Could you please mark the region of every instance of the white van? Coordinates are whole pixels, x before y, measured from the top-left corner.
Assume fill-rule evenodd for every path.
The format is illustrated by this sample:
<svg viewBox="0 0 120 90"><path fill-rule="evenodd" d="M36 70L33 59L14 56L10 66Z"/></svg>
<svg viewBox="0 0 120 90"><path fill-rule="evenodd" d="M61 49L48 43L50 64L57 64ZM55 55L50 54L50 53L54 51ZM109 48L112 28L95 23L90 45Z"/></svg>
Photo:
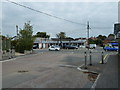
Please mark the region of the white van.
<svg viewBox="0 0 120 90"><path fill-rule="evenodd" d="M89 48L91 49L95 49L96 48L96 44L89 44Z"/></svg>

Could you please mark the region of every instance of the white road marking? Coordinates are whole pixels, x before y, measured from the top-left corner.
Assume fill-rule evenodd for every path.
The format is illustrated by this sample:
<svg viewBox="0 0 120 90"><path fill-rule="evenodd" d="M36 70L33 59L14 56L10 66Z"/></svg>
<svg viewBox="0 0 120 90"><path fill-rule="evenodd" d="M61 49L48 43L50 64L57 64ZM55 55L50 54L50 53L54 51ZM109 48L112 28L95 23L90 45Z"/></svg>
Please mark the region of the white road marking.
<svg viewBox="0 0 120 90"><path fill-rule="evenodd" d="M99 74L97 78L91 88L95 88L98 80L101 74Z"/></svg>
<svg viewBox="0 0 120 90"><path fill-rule="evenodd" d="M77 67L78 70L84 72L88 72L88 70L82 69L79 67Z"/></svg>
<svg viewBox="0 0 120 90"><path fill-rule="evenodd" d="M60 64L61 67L72 67L76 68L78 66L70 65L66 65Z"/></svg>

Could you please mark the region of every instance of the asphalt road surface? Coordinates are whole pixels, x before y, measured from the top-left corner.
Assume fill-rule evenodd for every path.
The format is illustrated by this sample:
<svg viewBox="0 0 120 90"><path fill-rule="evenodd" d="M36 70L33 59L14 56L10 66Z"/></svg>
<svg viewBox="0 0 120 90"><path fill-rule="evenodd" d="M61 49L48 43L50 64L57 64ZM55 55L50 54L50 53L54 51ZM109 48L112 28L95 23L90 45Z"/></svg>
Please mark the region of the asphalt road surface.
<svg viewBox="0 0 120 90"><path fill-rule="evenodd" d="M81 48L83 49L74 50L70 50L52 51L48 51L47 49L41 50L36 50L37 54L33 55L23 56L12 60L6 61L5 60L2 64L2 86L4 88L89 88L94 84L88 78L88 74L86 74L77 70L77 67L83 65L85 59L84 52L87 51L87 64L89 64L89 51L85 49ZM93 65L100 62L101 58L101 52L103 51L102 48L98 48L94 50L90 50L92 51L92 61ZM104 52L104 56L108 55L109 54L114 54L117 52ZM74 67L68 67L65 65L71 65Z"/></svg>

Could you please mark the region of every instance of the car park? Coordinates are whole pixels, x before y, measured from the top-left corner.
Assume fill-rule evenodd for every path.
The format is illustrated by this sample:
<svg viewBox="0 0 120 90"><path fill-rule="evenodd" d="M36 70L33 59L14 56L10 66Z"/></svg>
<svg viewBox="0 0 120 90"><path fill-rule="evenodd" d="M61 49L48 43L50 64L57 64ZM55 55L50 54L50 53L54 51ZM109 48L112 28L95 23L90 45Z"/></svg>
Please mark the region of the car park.
<svg viewBox="0 0 120 90"><path fill-rule="evenodd" d="M59 46L55 46L53 45L49 47L49 51L59 51L60 49L60 47Z"/></svg>

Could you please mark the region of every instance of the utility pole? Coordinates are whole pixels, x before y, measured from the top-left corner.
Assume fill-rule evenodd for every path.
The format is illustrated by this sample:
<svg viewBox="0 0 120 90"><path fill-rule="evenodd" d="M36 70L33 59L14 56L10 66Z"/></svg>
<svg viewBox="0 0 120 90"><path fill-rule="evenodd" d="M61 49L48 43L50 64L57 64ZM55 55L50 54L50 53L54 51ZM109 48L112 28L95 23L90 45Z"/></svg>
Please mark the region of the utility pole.
<svg viewBox="0 0 120 90"><path fill-rule="evenodd" d="M18 40L18 25L16 25L16 28L17 38Z"/></svg>
<svg viewBox="0 0 120 90"><path fill-rule="evenodd" d="M90 27L89 24L89 20L87 23L87 41L88 51L89 49L89 31Z"/></svg>

